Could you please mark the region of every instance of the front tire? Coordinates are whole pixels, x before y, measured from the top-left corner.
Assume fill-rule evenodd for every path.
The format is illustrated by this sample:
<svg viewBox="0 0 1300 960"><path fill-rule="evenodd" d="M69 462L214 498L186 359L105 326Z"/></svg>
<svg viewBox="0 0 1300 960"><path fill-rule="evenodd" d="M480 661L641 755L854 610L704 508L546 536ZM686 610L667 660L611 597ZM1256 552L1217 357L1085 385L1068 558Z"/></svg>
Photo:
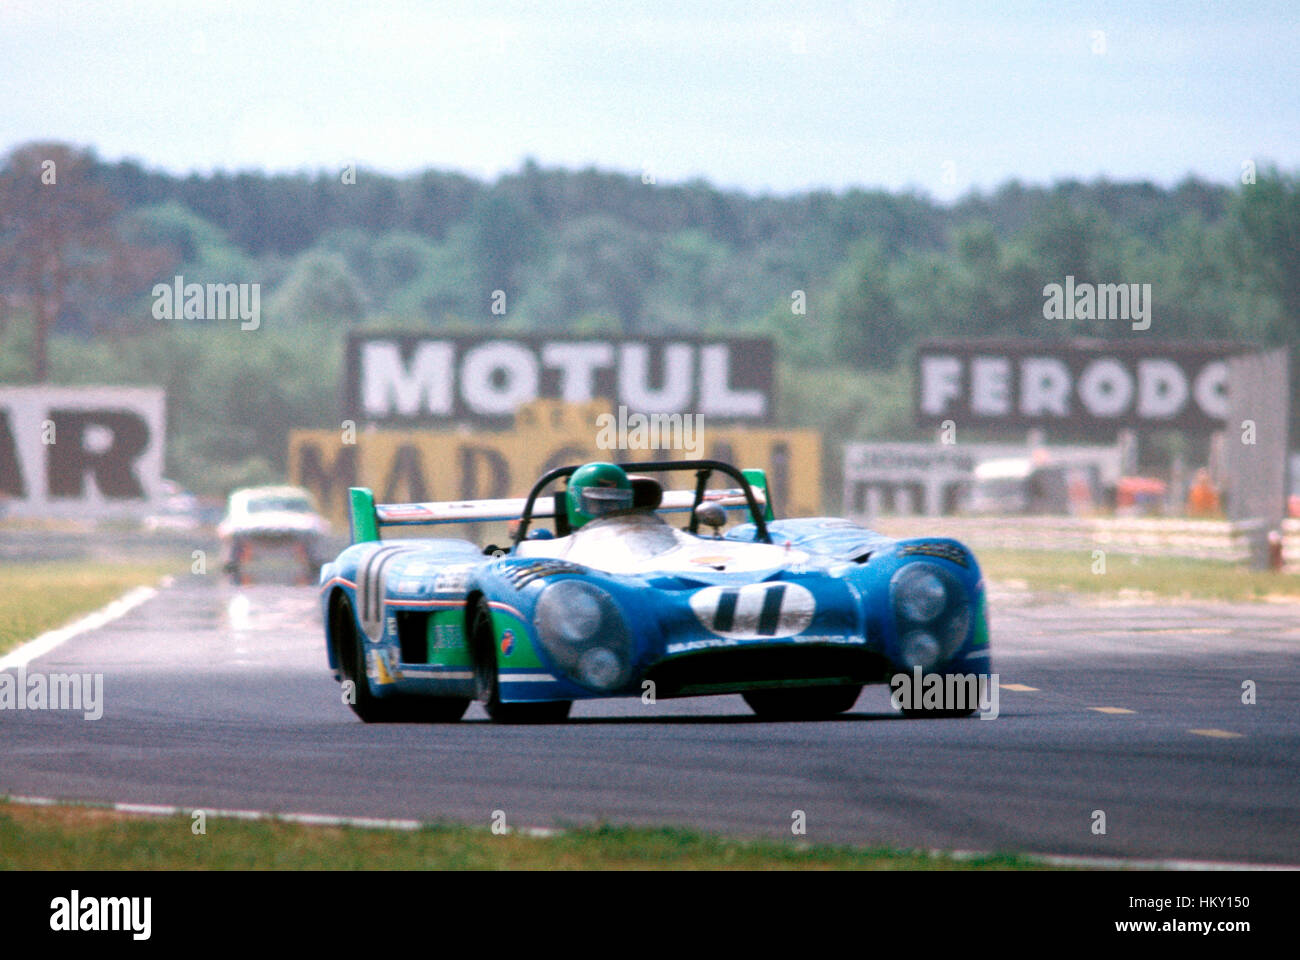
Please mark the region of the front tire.
<svg viewBox="0 0 1300 960"><path fill-rule="evenodd" d="M862 690L862 685L761 690L750 691L743 694L745 701L760 718L775 720L803 720L826 719L845 712L854 706Z"/></svg>
<svg viewBox="0 0 1300 960"><path fill-rule="evenodd" d="M552 723L564 721L568 717L573 701L564 700L524 703L503 703L500 699L500 690L496 654L496 635L487 601L480 599L475 608L472 623L472 646L479 700L483 705L490 719L497 723Z"/></svg>

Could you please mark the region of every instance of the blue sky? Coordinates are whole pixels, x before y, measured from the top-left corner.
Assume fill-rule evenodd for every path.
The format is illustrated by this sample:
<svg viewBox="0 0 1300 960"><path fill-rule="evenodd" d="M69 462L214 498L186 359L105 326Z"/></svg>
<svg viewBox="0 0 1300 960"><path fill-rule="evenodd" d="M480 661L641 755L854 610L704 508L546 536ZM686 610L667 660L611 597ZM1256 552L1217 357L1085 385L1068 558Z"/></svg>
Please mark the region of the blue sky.
<svg viewBox="0 0 1300 960"><path fill-rule="evenodd" d="M1176 182L1190 173L1222 183L1237 181L1245 160L1300 168L1300 3L1027 3L865 2L510 3L406 0L288 2L0 0L0 151L34 139L59 139L94 147L105 158L131 157L169 171L339 169L348 162L397 174L432 166L491 178L533 156L541 165L652 172L660 183L702 177L720 186L777 193L852 186L915 189L945 200L1009 180L1043 183L1066 177Z"/></svg>

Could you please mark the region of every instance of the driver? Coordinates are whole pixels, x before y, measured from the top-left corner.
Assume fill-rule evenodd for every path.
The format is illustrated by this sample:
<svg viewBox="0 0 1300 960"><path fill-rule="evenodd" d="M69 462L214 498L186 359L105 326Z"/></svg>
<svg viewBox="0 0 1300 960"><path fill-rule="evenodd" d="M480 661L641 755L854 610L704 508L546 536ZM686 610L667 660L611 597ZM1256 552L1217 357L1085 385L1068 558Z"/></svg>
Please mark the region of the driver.
<svg viewBox="0 0 1300 960"><path fill-rule="evenodd" d="M566 507L570 530L576 531L590 521L631 509L633 505L633 491L631 482L623 469L615 464L606 462L594 462L583 465L572 474L567 486Z"/></svg>
<svg viewBox="0 0 1300 960"><path fill-rule="evenodd" d="M563 559L609 571L635 572L681 546L685 536L654 513L660 499L653 496L638 496L638 484L650 478L631 478L620 466L606 462L593 462L579 467L571 476L564 492L565 516L568 520L569 534L555 539L529 540L517 547L521 556ZM658 489L658 481L649 481Z"/></svg>

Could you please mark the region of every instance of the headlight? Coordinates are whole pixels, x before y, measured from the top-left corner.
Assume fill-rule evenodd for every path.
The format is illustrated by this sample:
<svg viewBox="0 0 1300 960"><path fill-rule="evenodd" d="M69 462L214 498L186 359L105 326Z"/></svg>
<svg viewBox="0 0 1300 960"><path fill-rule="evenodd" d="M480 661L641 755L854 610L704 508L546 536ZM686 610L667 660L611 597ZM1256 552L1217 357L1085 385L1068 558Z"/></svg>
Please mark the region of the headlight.
<svg viewBox="0 0 1300 960"><path fill-rule="evenodd" d="M922 630L913 630L903 637L901 648L902 659L908 667L920 667L924 670L931 668L937 663L942 652L939 641L931 634Z"/></svg>
<svg viewBox="0 0 1300 960"><path fill-rule="evenodd" d="M900 613L907 620L918 623L929 623L943 612L948 600L948 592L943 582L929 564L913 564L903 568L898 574L895 584L895 594Z"/></svg>
<svg viewBox="0 0 1300 960"><path fill-rule="evenodd" d="M965 590L953 574L935 564L926 562L911 562L899 569L892 578L890 588L898 633L901 638L899 654L908 667L920 666L925 669L938 665L950 658L964 642L971 623L971 612Z"/></svg>
<svg viewBox="0 0 1300 960"><path fill-rule="evenodd" d="M597 598L583 590L561 590L547 594L539 603L538 614L545 617L557 636L570 644L578 644L591 639L599 630L602 616L601 605Z"/></svg>
<svg viewBox="0 0 1300 960"><path fill-rule="evenodd" d="M568 579L550 583L539 597L534 617L538 638L557 668L584 685L599 690L612 690L626 682L630 667L631 637L618 606L608 592L582 580Z"/></svg>

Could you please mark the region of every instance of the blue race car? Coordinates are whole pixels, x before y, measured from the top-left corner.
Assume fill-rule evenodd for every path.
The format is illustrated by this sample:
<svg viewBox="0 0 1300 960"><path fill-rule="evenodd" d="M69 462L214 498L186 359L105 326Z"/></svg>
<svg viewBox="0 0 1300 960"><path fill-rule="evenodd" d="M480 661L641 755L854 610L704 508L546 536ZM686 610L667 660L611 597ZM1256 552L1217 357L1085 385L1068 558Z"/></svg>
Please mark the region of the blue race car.
<svg viewBox="0 0 1300 960"><path fill-rule="evenodd" d="M328 659L348 704L364 722L457 721L475 698L497 722L555 722L566 718L574 700L621 696L659 698L740 693L759 716L784 719L829 717L852 708L864 684L987 677L990 664L983 581L974 556L957 541L941 538L894 540L841 518L775 519L766 476L712 459L560 467L542 476L524 499L377 505L369 489L350 490L352 544L320 571ZM452 538L380 539L383 527L512 521L512 542L505 548ZM976 705L927 702L906 700L908 714L967 715ZM686 474L686 489L666 489L661 477ZM683 528L666 522L675 513L689 517ZM722 531L737 510L744 521Z"/></svg>

